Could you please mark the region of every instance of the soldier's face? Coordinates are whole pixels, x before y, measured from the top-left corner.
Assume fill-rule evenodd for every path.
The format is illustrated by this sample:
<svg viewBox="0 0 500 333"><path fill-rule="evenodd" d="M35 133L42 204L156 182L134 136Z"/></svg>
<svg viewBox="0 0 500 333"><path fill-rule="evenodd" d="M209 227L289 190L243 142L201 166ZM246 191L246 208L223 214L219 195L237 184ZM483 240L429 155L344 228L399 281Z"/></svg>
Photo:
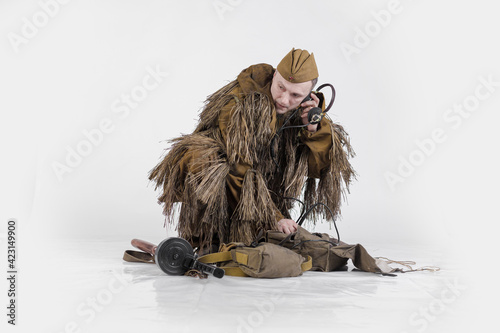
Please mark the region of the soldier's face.
<svg viewBox="0 0 500 333"><path fill-rule="evenodd" d="M302 100L309 94L312 87L311 81L299 83L292 83L284 79L276 69L273 79L271 87L271 93L275 104L276 110L278 114L283 114L298 107Z"/></svg>

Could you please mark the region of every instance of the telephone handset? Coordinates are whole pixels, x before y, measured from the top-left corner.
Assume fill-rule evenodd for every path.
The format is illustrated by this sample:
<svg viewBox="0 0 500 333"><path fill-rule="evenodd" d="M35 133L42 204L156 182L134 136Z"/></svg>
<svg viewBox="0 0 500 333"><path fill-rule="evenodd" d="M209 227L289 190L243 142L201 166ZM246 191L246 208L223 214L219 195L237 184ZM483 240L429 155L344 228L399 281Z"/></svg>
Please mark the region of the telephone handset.
<svg viewBox="0 0 500 333"><path fill-rule="evenodd" d="M318 92L322 89L327 86L331 88L332 94L331 99L328 105L324 111L319 107L313 107L308 113L308 120L310 124L315 124L319 123L322 119L325 113L330 109L334 102L336 93L332 84L326 83L319 86L317 90L312 92L307 95L301 103L312 100L311 93L315 93L315 95L320 99L319 105L322 105L324 99L323 94L316 94Z"/></svg>

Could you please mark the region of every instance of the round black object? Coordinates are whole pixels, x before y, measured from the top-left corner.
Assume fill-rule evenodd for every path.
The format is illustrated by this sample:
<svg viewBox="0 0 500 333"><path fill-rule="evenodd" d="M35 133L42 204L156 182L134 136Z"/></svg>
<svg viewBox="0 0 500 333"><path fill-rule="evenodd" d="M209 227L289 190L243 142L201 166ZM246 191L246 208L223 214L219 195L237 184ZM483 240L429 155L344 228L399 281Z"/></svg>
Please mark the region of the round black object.
<svg viewBox="0 0 500 333"><path fill-rule="evenodd" d="M314 107L308 111L308 122L311 124L318 124L322 119L322 114L321 116L322 110L322 109L318 107Z"/></svg>
<svg viewBox="0 0 500 333"><path fill-rule="evenodd" d="M193 248L186 240L176 237L172 237L162 241L157 247L155 254L155 262L162 271L170 275L182 275L189 269L185 265L186 259L193 258Z"/></svg>

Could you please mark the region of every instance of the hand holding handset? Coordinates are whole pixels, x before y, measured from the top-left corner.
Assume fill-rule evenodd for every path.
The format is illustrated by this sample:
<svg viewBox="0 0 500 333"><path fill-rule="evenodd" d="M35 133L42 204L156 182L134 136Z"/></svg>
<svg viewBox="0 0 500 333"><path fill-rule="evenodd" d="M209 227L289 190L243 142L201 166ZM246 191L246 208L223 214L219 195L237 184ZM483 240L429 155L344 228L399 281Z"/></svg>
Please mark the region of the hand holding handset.
<svg viewBox="0 0 500 333"><path fill-rule="evenodd" d="M312 92L307 95L300 104L312 100L311 93L314 93L320 100L319 105L323 105L323 98L322 94L315 94L323 88L327 86L331 88L332 92L331 100L327 106L324 111L318 107L314 107L308 111L308 124L287 126L287 124L290 120L290 119L296 115L298 110L300 110L300 107L295 110L283 123L277 132L273 137L270 143L270 150L271 156L274 162L279 170L279 165L276 157L274 144L276 140L284 129L290 128L305 127L309 125L314 125L320 123L324 115L332 106L335 99L336 92L332 84L326 83L319 86L316 92Z"/></svg>
<svg viewBox="0 0 500 333"><path fill-rule="evenodd" d="M311 93L316 95L320 100L319 106L323 103L324 98L322 94L315 94L318 92L323 88L327 86L331 88L332 94L330 102L324 111L319 107L314 107L309 110L308 115L308 120L309 124L318 124L322 119L325 113L330 109L333 104L335 97L335 90L333 85L327 83L318 87L317 91L309 93L300 104L312 100Z"/></svg>

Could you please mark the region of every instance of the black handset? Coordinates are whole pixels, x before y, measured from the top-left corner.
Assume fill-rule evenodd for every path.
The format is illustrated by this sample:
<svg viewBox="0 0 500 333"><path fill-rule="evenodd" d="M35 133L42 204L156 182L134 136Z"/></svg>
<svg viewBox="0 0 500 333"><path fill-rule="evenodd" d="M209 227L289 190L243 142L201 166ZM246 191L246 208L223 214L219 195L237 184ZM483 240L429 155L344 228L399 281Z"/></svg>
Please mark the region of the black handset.
<svg viewBox="0 0 500 333"><path fill-rule="evenodd" d="M314 107L309 110L308 115L308 120L309 124L315 124L319 123L322 119L322 109L319 107ZM302 101L300 104L304 103L304 102L312 100L311 93L315 93L312 90ZM321 105L323 100L323 96L322 95L318 95L314 94L320 99L319 105Z"/></svg>
<svg viewBox="0 0 500 333"><path fill-rule="evenodd" d="M317 107L312 108L308 113L308 120L310 124L315 124L319 123L322 119L324 115L332 106L336 96L336 93L334 88L332 84L326 83L318 87L317 91L319 92L322 88L326 87L330 87L332 92L332 95L330 101L328 105L325 109L324 112L321 108ZM318 94L320 95L317 95L320 100L319 106L320 105L322 105L324 98L322 94ZM301 104L307 101L312 99L310 96L310 92L306 97L301 103Z"/></svg>

